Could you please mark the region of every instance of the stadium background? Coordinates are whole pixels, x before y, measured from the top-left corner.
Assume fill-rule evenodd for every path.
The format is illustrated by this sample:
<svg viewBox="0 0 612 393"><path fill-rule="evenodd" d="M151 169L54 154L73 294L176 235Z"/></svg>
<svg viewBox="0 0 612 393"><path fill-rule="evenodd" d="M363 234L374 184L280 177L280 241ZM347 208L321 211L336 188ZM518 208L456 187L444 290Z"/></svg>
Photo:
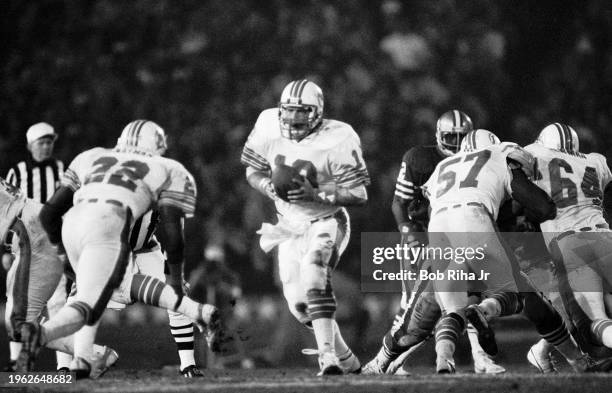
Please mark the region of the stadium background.
<svg viewBox="0 0 612 393"><path fill-rule="evenodd" d="M25 130L37 121L49 121L61 136L56 145L56 155L67 163L78 153L93 146L113 146L123 126L133 119L148 118L162 124L169 137L169 156L182 162L195 176L199 190L198 212L187 228L188 249L187 268L196 298L214 295L242 333L244 350L259 365L315 364L299 354L299 349L312 344L307 334L291 319L279 294L273 260L260 251L254 234L261 222L273 216L273 205L247 186L239 159L241 148L260 110L275 106L283 86L292 79L310 77L324 89L327 116L349 122L361 136L366 160L373 180L368 208L352 209L353 240L337 274L340 324L347 330L348 341L365 361L370 358L390 320L396 298L382 294L359 294L358 236L361 231L394 231L390 205L401 154L412 145L432 142L437 116L453 106L468 112L477 127L490 129L502 138L528 144L543 125L553 121L569 122L579 133L583 150L612 155L608 134L612 123L612 9L606 1L555 1L421 0L408 2L355 0L337 1L175 1L45 0L34 2L7 0L0 4L2 37L0 99L0 173L4 175L10 165L26 156ZM120 349L123 367L156 367L177 362L163 312L136 306L120 313L106 313L100 339ZM526 343L535 338L517 319L504 337ZM4 329L0 325L0 365L9 358ZM506 352L501 358L518 360L524 354ZM233 306L236 288L241 288L242 295ZM43 364L52 364L46 353Z"/></svg>

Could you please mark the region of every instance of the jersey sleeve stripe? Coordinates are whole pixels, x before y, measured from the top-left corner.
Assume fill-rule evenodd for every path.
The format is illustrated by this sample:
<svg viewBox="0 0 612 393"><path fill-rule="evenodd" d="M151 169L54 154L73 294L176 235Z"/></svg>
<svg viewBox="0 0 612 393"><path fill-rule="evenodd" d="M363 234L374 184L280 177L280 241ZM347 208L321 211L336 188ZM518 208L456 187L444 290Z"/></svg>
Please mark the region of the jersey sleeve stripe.
<svg viewBox="0 0 612 393"><path fill-rule="evenodd" d="M414 199L412 195L409 195L402 192L398 190L396 190L394 194L402 199L407 200L412 200Z"/></svg>
<svg viewBox="0 0 612 393"><path fill-rule="evenodd" d="M398 183L396 185L396 190L410 194L414 194L414 187L405 187L402 185Z"/></svg>
<svg viewBox="0 0 612 393"><path fill-rule="evenodd" d="M247 166L251 166L259 170L269 170L270 166L266 159L255 152L251 149L245 146L242 153L241 158L241 162Z"/></svg>
<svg viewBox="0 0 612 393"><path fill-rule="evenodd" d="M366 170L366 172L364 173L357 173L349 177L345 177L336 181L337 185L344 187L348 187L353 185L362 184L369 185L371 182Z"/></svg>
<svg viewBox="0 0 612 393"><path fill-rule="evenodd" d="M171 206L176 207L182 210L187 216L191 216L195 211L195 198L177 199L177 198L164 195L159 197L161 198L158 201L158 206Z"/></svg>
<svg viewBox="0 0 612 393"><path fill-rule="evenodd" d="M61 185L69 188L74 191L78 190L80 188L81 184L81 183L78 177L74 171L70 168L68 168L64 173L61 180Z"/></svg>
<svg viewBox="0 0 612 393"><path fill-rule="evenodd" d="M397 181L399 183L406 187L414 187L414 185L413 183L402 178L398 178Z"/></svg>

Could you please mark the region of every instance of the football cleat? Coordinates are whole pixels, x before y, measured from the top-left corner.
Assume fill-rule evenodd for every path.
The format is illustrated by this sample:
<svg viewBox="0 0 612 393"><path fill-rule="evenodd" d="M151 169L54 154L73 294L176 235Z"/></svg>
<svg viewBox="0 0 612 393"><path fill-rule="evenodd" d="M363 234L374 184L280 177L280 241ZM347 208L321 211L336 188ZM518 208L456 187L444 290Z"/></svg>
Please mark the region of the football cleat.
<svg viewBox="0 0 612 393"><path fill-rule="evenodd" d="M82 379L89 378L92 368L91 364L88 361L81 357L74 357L74 358L70 366L70 371L75 373L76 380Z"/></svg>
<svg viewBox="0 0 612 393"><path fill-rule="evenodd" d="M609 372L612 368L612 358L608 358L600 360L596 360L592 358L588 354L585 354L577 359L573 361L569 361L570 364L575 371L580 373L589 372Z"/></svg>
<svg viewBox="0 0 612 393"><path fill-rule="evenodd" d="M543 351L537 343L530 347L527 355L527 359L529 363L535 367L542 373L553 373L557 372L556 368L555 368L550 354L547 350Z"/></svg>
<svg viewBox="0 0 612 393"><path fill-rule="evenodd" d="M194 378L203 377L204 375L199 368L194 365L189 365L191 366L188 366L182 370L180 372L181 375L186 378Z"/></svg>
<svg viewBox="0 0 612 393"><path fill-rule="evenodd" d="M319 355L318 362L319 360L320 371L316 376L335 375L340 375L344 374L344 372L340 365L340 361L334 351L330 350L320 351L316 349L303 349L302 353L306 355Z"/></svg>
<svg viewBox="0 0 612 393"><path fill-rule="evenodd" d="M437 357L436 362L436 373L441 374L453 374L456 372L455 363L453 359L450 359L442 357Z"/></svg>
<svg viewBox="0 0 612 393"><path fill-rule="evenodd" d="M24 322L21 326L21 338L23 345L16 363L16 371L21 372L27 372L33 369L35 361L42 346L42 341L41 328L39 324L31 322Z"/></svg>
<svg viewBox="0 0 612 393"><path fill-rule="evenodd" d="M489 325L487 320L481 309L476 305L471 305L466 308L465 314L466 318L474 327L478 333L478 339L479 343L486 353L494 357L498 353L498 349L494 332Z"/></svg>
<svg viewBox="0 0 612 393"><path fill-rule="evenodd" d="M207 304L200 304L200 312L201 318L195 321L195 324L204 335L210 350L216 353L221 352L221 346L224 334L221 324L221 316L219 311L215 306Z"/></svg>
<svg viewBox="0 0 612 393"><path fill-rule="evenodd" d="M109 370L110 367L114 366L117 361L119 357L118 353L110 347L104 346L104 351L101 353L94 353L94 355L91 363L91 367L90 378L95 379L100 377Z"/></svg>
<svg viewBox="0 0 612 393"><path fill-rule="evenodd" d="M61 367L55 371L59 374L64 375L70 372L70 369L71 368L63 366L65 367Z"/></svg>
<svg viewBox="0 0 612 393"><path fill-rule="evenodd" d="M480 351L477 353L473 353L474 367L474 371L478 374L482 373L491 374L498 374L507 372L505 368L497 364L485 353Z"/></svg>
<svg viewBox="0 0 612 393"><path fill-rule="evenodd" d="M369 362L362 368L362 374L367 375L380 375L385 374L386 370L386 367L382 367L385 366L379 361L378 356L374 358Z"/></svg>

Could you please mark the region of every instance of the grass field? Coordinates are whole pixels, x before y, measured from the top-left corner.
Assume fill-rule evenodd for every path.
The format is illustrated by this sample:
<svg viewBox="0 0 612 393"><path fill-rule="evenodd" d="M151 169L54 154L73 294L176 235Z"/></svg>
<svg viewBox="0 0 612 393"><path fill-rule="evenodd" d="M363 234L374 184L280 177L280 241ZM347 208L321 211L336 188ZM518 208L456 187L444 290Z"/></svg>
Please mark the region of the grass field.
<svg viewBox="0 0 612 393"><path fill-rule="evenodd" d="M612 388L612 374L576 374L562 373L554 375L541 375L528 370L496 376L477 375L462 369L458 374L442 376L433 374L431 369L419 369L411 376L346 376L321 378L314 376L315 369L262 369L245 371L241 370L226 370L207 372L205 378L186 380L167 370L152 371L120 370L112 370L98 380L79 381L71 385L39 385L28 387L10 387L0 384L0 391L5 392L34 391L39 392L218 392L246 393L257 392L337 392L341 393L380 392L426 393L455 392L476 393L480 392L551 393L571 392L590 393L610 392Z"/></svg>

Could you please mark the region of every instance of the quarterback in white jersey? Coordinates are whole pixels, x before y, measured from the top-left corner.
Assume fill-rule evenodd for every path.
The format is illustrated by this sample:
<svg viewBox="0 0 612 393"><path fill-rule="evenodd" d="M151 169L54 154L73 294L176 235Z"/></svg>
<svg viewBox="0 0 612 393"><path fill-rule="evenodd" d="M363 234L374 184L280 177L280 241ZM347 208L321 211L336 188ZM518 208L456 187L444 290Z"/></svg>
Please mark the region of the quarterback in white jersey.
<svg viewBox="0 0 612 393"><path fill-rule="evenodd" d="M95 327L114 290L120 286L130 288L119 301L131 302L138 301L181 312L202 327L208 327L209 344L216 345L219 312L214 306L200 304L182 295L182 269L183 255L182 218L194 213L196 191L192 177L179 162L159 156L166 146L164 130L153 122L142 120L134 127L125 127L115 149L94 148L78 155L66 171L60 187L40 212L41 221L52 243L57 244L62 241L76 276L77 292L72 301L44 324L24 323L21 331L24 347L17 363L21 369L29 369L41 345L78 331L85 324ZM124 276L130 255L129 240L130 230L136 219L154 207L160 213L171 277L167 285L155 278L139 274ZM87 370L92 348L91 343L75 341L75 370Z"/></svg>
<svg viewBox="0 0 612 393"><path fill-rule="evenodd" d="M537 159L536 184L549 194L557 205L558 213L554 219L541 223L541 228L548 247L554 260L561 291L565 292L566 299L571 299L592 322L586 330L591 332L589 338L593 343L612 348L612 321L606 312L603 290L604 282L612 283L612 233L604 217L602 206L603 192L612 180L612 175L604 157L596 153L584 154L579 152L579 139L574 129L567 125L559 123L553 123L544 128L540 133L536 142L526 147ZM570 316L576 321L585 321L576 314Z"/></svg>
<svg viewBox="0 0 612 393"><path fill-rule="evenodd" d="M319 354L320 374L336 374L359 371L361 365L343 340L334 317L336 305L330 282L330 276L348 242L350 230L348 215L343 206L364 204L367 200L366 186L370 180L362 155L360 139L349 124L323 118L323 94L316 84L307 80L297 80L288 84L282 92L279 107L265 110L260 115L244 147L241 160L247 167L246 174L249 184L274 200L279 214L279 223L274 226L265 223L259 232L262 236L259 243L266 252L278 245L279 270L285 297L292 313L299 321L313 327L318 349L312 352ZM276 194L270 176L282 167L293 167L299 175L292 179L297 186L285 196Z"/></svg>

